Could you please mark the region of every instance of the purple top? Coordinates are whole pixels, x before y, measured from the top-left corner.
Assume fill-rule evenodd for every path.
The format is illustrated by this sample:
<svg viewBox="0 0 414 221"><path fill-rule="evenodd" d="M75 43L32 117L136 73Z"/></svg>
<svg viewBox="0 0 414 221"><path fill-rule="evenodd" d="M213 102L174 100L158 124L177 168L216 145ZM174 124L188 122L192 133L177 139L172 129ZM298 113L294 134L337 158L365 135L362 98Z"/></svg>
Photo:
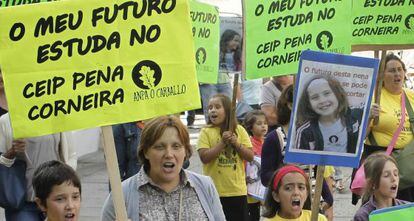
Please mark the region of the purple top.
<svg viewBox="0 0 414 221"><path fill-rule="evenodd" d="M354 221L369 221L369 214L373 211L377 209L376 206L373 196L371 196L368 202L361 206L354 216ZM408 202L402 200L394 199L393 204L393 206L404 205L402 204L407 204Z"/></svg>

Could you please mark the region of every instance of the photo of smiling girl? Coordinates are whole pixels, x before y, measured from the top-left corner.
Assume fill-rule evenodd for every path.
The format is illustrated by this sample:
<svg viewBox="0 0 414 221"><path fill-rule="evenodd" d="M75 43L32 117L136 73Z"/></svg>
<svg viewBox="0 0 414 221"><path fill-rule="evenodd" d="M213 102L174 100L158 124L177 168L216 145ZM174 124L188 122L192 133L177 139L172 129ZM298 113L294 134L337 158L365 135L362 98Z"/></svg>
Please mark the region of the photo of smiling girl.
<svg viewBox="0 0 414 221"><path fill-rule="evenodd" d="M228 29L226 30L225 30L221 36L220 41L220 56L219 54L220 62L219 60L220 66L220 70L225 72L229 72L240 71L241 69L241 37L239 33L234 30Z"/></svg>
<svg viewBox="0 0 414 221"><path fill-rule="evenodd" d="M319 151L324 151L344 153L355 153L356 149L363 112L363 109L357 108L350 109L347 96L339 81L331 77L320 75L313 75L310 80L306 82L299 101L296 125L297 125L295 143L295 147L299 149Z"/></svg>

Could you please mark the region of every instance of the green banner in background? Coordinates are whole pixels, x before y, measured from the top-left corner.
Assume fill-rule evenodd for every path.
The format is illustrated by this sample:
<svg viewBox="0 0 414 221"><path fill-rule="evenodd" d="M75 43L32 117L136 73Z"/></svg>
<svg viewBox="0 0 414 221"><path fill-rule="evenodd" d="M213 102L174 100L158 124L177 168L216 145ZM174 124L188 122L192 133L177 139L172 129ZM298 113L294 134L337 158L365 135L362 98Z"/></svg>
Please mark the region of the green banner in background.
<svg viewBox="0 0 414 221"><path fill-rule="evenodd" d="M57 0L1 0L0 3L0 7L4 7L20 5L27 4L32 4L42 2L46 2L55 1Z"/></svg>
<svg viewBox="0 0 414 221"><path fill-rule="evenodd" d="M351 10L351 1L327 1L305 0L298 1L292 0L279 0L275 1L253 0L244 0L245 9L246 45L246 77L250 79L289 74L298 72L298 62L302 50L307 49L346 54L350 53L351 47L349 34L350 30L349 19L349 14Z"/></svg>
<svg viewBox="0 0 414 221"><path fill-rule="evenodd" d="M190 16L192 23L192 33L194 38L196 67L198 82L203 83L217 83L219 55L219 28L220 22L218 10L216 7L193 0L190 3Z"/></svg>
<svg viewBox="0 0 414 221"><path fill-rule="evenodd" d="M352 36L352 45L381 45L386 44L391 45L414 44L414 0L390 0L384 1L364 0L366 1L358 0L353 0L352 13L352 28L351 32Z"/></svg>

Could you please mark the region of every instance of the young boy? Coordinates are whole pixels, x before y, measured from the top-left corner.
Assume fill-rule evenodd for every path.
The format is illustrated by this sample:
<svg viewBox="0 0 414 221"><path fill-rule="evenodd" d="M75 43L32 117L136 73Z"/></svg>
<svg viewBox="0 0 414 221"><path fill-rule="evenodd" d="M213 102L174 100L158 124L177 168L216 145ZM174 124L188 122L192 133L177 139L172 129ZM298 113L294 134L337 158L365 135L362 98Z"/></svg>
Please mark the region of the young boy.
<svg viewBox="0 0 414 221"><path fill-rule="evenodd" d="M40 209L45 213L47 221L60 221L66 220L77 221L79 214L81 198L81 183L75 171L69 166L59 161L50 161L42 164L38 167L34 173L33 180L32 182L36 198L35 201Z"/></svg>

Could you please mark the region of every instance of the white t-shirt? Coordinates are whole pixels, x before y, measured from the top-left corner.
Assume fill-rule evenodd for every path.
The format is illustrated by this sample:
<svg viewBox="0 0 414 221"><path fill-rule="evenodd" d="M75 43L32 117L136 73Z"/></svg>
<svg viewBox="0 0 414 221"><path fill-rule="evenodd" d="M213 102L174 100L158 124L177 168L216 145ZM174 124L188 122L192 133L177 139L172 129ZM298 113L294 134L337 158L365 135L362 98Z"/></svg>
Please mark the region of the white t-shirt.
<svg viewBox="0 0 414 221"><path fill-rule="evenodd" d="M324 146L324 151L347 153L347 132L346 128L342 123L340 119L337 119L334 123L328 126L325 126L318 122L323 138Z"/></svg>
<svg viewBox="0 0 414 221"><path fill-rule="evenodd" d="M274 83L270 80L264 84L261 90L261 105L265 104L274 106L276 107L277 102L281 95L281 91L276 87Z"/></svg>
<svg viewBox="0 0 414 221"><path fill-rule="evenodd" d="M242 100L248 104L251 105L259 104L260 102L260 94L262 86L262 79L255 79L253 80L249 80L243 81L241 82L242 96Z"/></svg>

